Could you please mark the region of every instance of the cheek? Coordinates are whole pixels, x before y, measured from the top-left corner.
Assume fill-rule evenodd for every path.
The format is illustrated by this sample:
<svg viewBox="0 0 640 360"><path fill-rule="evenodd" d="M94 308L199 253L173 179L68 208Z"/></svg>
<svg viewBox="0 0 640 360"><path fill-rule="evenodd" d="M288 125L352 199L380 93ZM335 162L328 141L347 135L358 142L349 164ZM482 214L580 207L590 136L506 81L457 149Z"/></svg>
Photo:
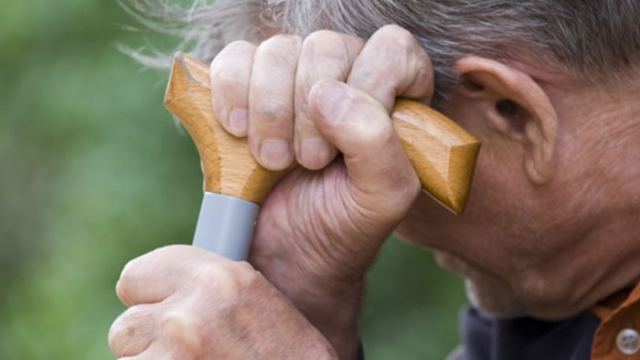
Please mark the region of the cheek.
<svg viewBox="0 0 640 360"><path fill-rule="evenodd" d="M515 218L520 216L519 211L513 209L509 203L514 196L513 191L502 182L497 181L500 176L486 176L487 170L479 168L475 176L466 209L463 214L456 216L447 211L425 194L421 195L412 207L408 216L398 229L398 233L405 239L418 245L440 249L460 255L465 258L474 257L482 257L508 247L514 234L521 232L516 225L522 222Z"/></svg>
<svg viewBox="0 0 640 360"><path fill-rule="evenodd" d="M541 217L537 213L535 204L527 203L523 200L529 196L522 191L521 179L512 173L506 172L489 156L480 157L466 211L461 216L453 215L438 205L425 194L420 196L412 208L409 215L398 230L399 235L410 242L420 246L442 250L461 258L487 273L497 276L507 276L538 263L540 259L546 256L544 247L540 247L539 235L542 225L535 220Z"/></svg>

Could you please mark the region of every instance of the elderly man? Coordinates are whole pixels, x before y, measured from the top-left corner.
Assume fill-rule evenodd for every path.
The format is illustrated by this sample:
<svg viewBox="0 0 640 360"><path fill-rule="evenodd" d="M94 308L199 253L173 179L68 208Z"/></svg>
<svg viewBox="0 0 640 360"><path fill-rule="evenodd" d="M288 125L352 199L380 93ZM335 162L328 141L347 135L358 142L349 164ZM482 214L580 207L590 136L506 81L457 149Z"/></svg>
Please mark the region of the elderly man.
<svg viewBox="0 0 640 360"><path fill-rule="evenodd" d="M154 2L134 1L133 6L151 16L174 16L171 23L187 25L196 56L212 60L213 103L222 126L237 137L247 136L253 156L268 169L284 169L295 159L304 167L285 178L269 196L260 214L249 263L232 262L193 247L175 246L158 249L127 264L117 285L118 296L129 308L112 326L109 345L118 357L140 359L181 358L356 358L360 355L358 321L365 274L383 242L392 231L416 245L434 250L442 266L464 275L472 308L463 317L463 342L452 359L640 359L640 120L640 3L635 0L589 0L577 2L550 0L371 0L229 0L191 8L187 14ZM452 216L419 191L417 179L393 131L388 114L396 96L426 101L459 123L483 142L468 208L461 217Z"/></svg>

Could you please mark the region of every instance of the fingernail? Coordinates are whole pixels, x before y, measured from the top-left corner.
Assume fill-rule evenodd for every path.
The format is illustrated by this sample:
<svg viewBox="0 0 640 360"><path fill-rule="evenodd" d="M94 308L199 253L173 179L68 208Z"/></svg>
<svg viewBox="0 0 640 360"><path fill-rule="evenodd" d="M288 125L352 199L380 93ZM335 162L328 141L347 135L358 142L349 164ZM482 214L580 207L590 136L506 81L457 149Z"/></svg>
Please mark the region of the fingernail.
<svg viewBox="0 0 640 360"><path fill-rule="evenodd" d="M346 86L339 83L331 81L332 82L325 82L320 85L318 97L318 109L326 121L332 122L341 120L351 102L351 98L349 94L346 90Z"/></svg>
<svg viewBox="0 0 640 360"><path fill-rule="evenodd" d="M248 110L245 108L233 108L229 114L229 127L232 133L237 136L243 136L247 134L248 124Z"/></svg>
<svg viewBox="0 0 640 360"><path fill-rule="evenodd" d="M312 170L316 170L326 166L330 159L331 152L329 144L324 139L317 137L311 137L303 140L300 145L300 158L302 165Z"/></svg>
<svg viewBox="0 0 640 360"><path fill-rule="evenodd" d="M260 150L260 156L262 165L271 170L280 170L285 168L292 162L292 154L289 143L281 139L267 139L262 142Z"/></svg>

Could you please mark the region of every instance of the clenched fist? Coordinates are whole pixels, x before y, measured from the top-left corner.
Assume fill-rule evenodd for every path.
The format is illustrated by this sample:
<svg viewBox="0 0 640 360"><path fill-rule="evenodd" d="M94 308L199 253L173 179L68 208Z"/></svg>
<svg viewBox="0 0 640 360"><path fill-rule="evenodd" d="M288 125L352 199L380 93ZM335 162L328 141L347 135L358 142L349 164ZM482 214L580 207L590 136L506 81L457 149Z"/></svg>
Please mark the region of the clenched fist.
<svg viewBox="0 0 640 360"><path fill-rule="evenodd" d="M129 262L123 271L116 287L118 298L130 308L113 323L109 335L109 344L115 355L122 359L299 359L305 358L322 359L335 359L336 355L326 339L303 317L294 306L258 272L245 262L233 262L201 249L182 245L177 245L158 249Z"/></svg>
<svg viewBox="0 0 640 360"><path fill-rule="evenodd" d="M238 136L247 136L253 156L265 167L276 170L286 168L295 158L302 166L278 183L264 204L258 220L250 261L303 312L312 323L327 336L343 358L349 358L355 354L358 345L357 322L365 272L372 262L383 242L403 218L420 190L419 181L395 134L389 115L396 98L400 96L428 102L433 92L431 60L413 36L399 26L382 27L365 42L353 36L327 31L316 32L303 39L295 36L278 35L257 46L244 42L230 43L211 63L212 99L217 118L228 131Z"/></svg>

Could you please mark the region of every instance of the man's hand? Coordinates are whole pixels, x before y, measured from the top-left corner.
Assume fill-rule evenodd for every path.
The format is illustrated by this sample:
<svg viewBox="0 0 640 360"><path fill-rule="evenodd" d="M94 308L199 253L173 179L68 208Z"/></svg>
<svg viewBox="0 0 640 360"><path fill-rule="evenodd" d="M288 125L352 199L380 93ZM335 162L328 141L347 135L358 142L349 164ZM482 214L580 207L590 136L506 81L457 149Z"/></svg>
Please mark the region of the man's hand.
<svg viewBox="0 0 640 360"><path fill-rule="evenodd" d="M428 56L409 32L397 26L386 26L378 31L365 43L355 37L328 31L318 31L304 39L294 36L278 35L257 46L244 42L230 43L211 63L211 80L214 110L222 126L235 136L247 136L252 153L263 166L275 170L286 168L295 158L303 166L280 182L263 205L257 226L250 261L259 270L295 304L315 326L327 336L343 359L353 357L358 345L357 322L364 275L383 242L405 215L419 191L419 182L395 134L388 115L398 95L428 102L433 92L431 63ZM336 159L337 152L342 153L342 158Z"/></svg>
<svg viewBox="0 0 640 360"><path fill-rule="evenodd" d="M233 262L206 251L188 246L178 245L158 249L129 262L123 271L116 287L118 298L130 308L113 323L109 335L109 346L117 357L131 359L331 359L337 358L328 341L288 302L286 298L246 262Z"/></svg>

